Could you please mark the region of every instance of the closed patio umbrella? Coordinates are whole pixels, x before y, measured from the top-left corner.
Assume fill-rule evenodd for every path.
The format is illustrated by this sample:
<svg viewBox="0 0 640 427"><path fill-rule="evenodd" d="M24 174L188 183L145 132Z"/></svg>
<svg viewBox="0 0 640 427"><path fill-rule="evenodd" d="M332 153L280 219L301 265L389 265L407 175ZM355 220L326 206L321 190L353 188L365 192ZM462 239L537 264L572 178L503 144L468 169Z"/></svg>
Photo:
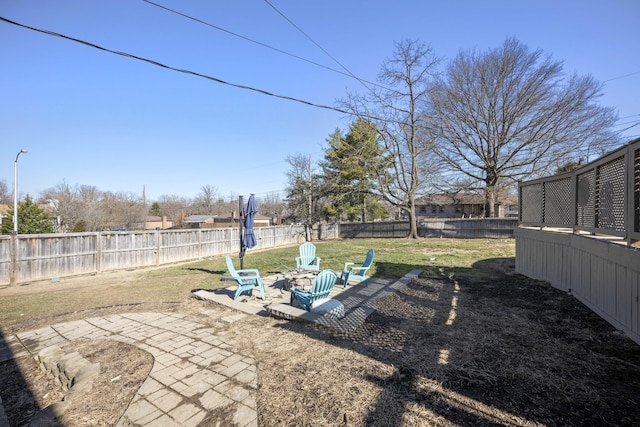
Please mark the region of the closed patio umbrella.
<svg viewBox="0 0 640 427"><path fill-rule="evenodd" d="M241 261L241 268L243 268L243 261L245 249L249 249L254 247L257 243L254 232L254 225L255 215L258 211L258 207L253 194L249 198L246 208L244 211L244 232L242 236Z"/></svg>

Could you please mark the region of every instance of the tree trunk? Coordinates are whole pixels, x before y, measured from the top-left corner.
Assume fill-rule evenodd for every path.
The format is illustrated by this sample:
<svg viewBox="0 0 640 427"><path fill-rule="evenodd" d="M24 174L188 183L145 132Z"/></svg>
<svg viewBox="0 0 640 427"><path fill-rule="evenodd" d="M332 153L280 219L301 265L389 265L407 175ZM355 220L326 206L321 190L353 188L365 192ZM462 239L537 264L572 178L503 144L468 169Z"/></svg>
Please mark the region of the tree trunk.
<svg viewBox="0 0 640 427"><path fill-rule="evenodd" d="M417 225L417 218L415 210L415 202L414 197L410 198L409 207L410 232L410 236L412 239L416 239L420 236L418 236Z"/></svg>
<svg viewBox="0 0 640 427"><path fill-rule="evenodd" d="M485 213L485 217L491 218L495 217L495 186L487 186L485 189L485 196L486 202Z"/></svg>
<svg viewBox="0 0 640 427"><path fill-rule="evenodd" d="M362 214L363 222L367 222L366 202L366 197L364 200L363 198L363 209Z"/></svg>

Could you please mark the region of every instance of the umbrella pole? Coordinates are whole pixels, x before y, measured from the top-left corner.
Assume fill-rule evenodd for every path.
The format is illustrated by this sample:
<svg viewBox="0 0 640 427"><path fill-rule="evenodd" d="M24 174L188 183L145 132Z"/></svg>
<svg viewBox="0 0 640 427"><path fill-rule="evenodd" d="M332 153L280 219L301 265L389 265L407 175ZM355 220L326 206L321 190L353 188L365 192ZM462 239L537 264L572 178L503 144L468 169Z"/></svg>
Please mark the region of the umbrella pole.
<svg viewBox="0 0 640 427"><path fill-rule="evenodd" d="M238 217L239 227L239 234L240 250L239 254L240 262L240 269L244 269L243 260L244 255L243 244L243 223L242 219L243 205L243 196L239 196L239 213Z"/></svg>

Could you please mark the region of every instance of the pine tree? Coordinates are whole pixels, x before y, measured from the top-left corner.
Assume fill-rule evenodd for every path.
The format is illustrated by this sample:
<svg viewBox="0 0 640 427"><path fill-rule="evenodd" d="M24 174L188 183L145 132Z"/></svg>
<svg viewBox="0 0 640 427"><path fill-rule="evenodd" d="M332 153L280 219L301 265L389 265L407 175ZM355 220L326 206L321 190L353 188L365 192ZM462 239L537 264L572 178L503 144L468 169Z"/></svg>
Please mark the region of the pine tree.
<svg viewBox="0 0 640 427"><path fill-rule="evenodd" d="M18 203L18 234L46 234L55 232L55 222L53 217L45 212L42 208L33 202L29 195L27 195L24 202ZM0 229L3 234L12 234L14 225L12 214L7 214L3 219ZM13 205L9 205L9 212L13 212Z"/></svg>

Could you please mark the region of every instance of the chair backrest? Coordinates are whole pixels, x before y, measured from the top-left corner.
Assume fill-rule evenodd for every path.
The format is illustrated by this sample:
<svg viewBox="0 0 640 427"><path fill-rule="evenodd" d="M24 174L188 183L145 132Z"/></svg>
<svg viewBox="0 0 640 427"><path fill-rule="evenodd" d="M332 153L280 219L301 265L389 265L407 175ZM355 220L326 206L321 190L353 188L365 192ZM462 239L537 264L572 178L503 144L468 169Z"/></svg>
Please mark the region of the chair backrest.
<svg viewBox="0 0 640 427"><path fill-rule="evenodd" d="M375 254L374 249L370 249L367 253L365 260L362 265L363 268L367 268L371 266L373 262Z"/></svg>
<svg viewBox="0 0 640 427"><path fill-rule="evenodd" d="M339 276L333 271L328 269L319 273L313 280L312 288L311 292L312 296L319 294L328 294L333 288Z"/></svg>
<svg viewBox="0 0 640 427"><path fill-rule="evenodd" d="M304 242L306 243L301 244L299 248L300 257L302 258L305 263L310 263L315 257L316 250L316 246L313 244L309 242Z"/></svg>
<svg viewBox="0 0 640 427"><path fill-rule="evenodd" d="M229 274L235 279L239 281L240 277L235 268L232 261L231 257L228 255L226 257L227 270L228 268Z"/></svg>

